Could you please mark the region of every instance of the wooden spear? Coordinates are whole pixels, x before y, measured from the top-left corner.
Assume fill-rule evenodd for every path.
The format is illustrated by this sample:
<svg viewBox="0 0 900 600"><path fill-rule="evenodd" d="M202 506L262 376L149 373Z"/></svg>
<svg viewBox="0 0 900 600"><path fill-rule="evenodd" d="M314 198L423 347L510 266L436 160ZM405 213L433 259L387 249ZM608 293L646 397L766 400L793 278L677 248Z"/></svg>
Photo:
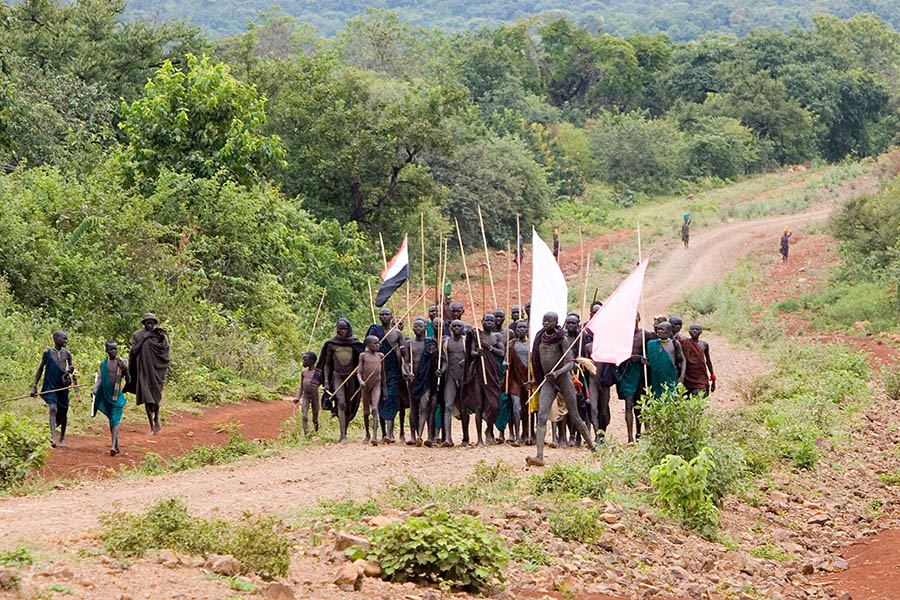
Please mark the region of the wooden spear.
<svg viewBox="0 0 900 600"><path fill-rule="evenodd" d="M318 306L309 340L307 348L307 352L309 352L313 341L319 317L320 313L326 294L327 288L323 288L323 290L319 305ZM371 286L370 288L370 300L371 298Z"/></svg>
<svg viewBox="0 0 900 600"><path fill-rule="evenodd" d="M469 298L474 311L474 297L472 291L464 247L459 226L458 219L455 219L455 222L464 270ZM484 360L484 356L482 355L481 364L484 384L487 385L486 370L486 366ZM475 335L479 350L483 352L481 337L476 325Z"/></svg>
<svg viewBox="0 0 900 600"><path fill-rule="evenodd" d="M485 261L487 264L487 268L491 286L492 296L495 308L498 306L496 293L493 280L490 256L488 246L486 240L486 235L480 205L478 203L477 209L485 253Z"/></svg>

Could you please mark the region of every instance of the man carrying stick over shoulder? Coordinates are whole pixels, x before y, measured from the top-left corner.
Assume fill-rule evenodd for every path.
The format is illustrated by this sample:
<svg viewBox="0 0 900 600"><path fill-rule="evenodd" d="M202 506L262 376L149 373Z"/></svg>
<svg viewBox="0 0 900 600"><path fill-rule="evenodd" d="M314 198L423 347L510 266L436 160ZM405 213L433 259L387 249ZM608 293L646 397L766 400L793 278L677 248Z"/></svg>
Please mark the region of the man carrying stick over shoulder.
<svg viewBox="0 0 900 600"><path fill-rule="evenodd" d="M575 426L592 451L596 449L586 425L579 415L575 390L571 375L575 362L570 348L566 343L566 333L559 325L559 316L554 312L547 312L542 319L543 327L534 338L532 354L532 365L535 378L539 383L543 380L540 390L536 442L536 457L526 456L526 464L533 466L544 466L543 452L547 423L552 405L556 400L557 395L563 395L570 416Z"/></svg>
<svg viewBox="0 0 900 600"><path fill-rule="evenodd" d="M43 384L40 396L48 406L49 412L49 423L52 447L66 447L65 437L69 404L69 388L72 384L72 377L74 370L71 353L66 349L68 339L66 332L57 331L53 333L54 348L47 349L43 354L41 361L36 373L31 396L35 398L38 394L37 387L43 374ZM57 439L57 424L60 431Z"/></svg>

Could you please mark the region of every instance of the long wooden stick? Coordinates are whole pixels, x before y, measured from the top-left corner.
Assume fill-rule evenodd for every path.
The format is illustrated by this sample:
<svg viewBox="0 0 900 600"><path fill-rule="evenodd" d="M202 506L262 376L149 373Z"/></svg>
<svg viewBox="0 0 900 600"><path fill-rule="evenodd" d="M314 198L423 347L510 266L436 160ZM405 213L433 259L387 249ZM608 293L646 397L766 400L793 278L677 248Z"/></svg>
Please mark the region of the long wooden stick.
<svg viewBox="0 0 900 600"><path fill-rule="evenodd" d="M486 238L486 234L484 226L480 204L478 204L477 209L485 253L485 261L487 264L488 275L489 275L492 294L492 298L494 303L494 307L498 306L496 293L493 280L490 256Z"/></svg>
<svg viewBox="0 0 900 600"><path fill-rule="evenodd" d="M42 391L38 392L37 397L43 394L47 394L72 389L79 387L77 383L73 383L72 385L65 387L50 390ZM30 398L32 394L26 394L26 395L0 400L0 404L1 403L19 400Z"/></svg>
<svg viewBox="0 0 900 600"><path fill-rule="evenodd" d="M374 299L372 290L371 281L367 278L367 282L369 295L371 315L372 315L372 320L373 324L377 323L375 310L374 303Z"/></svg>
<svg viewBox="0 0 900 600"><path fill-rule="evenodd" d="M321 309L324 301L327 288L323 288L323 290L319 305L318 306L309 340L307 348L307 352L309 352L313 341ZM371 286L370 288L370 299L371 297Z"/></svg>
<svg viewBox="0 0 900 600"><path fill-rule="evenodd" d="M425 245L424 222L424 213L420 213L420 229L421 251L421 275L422 291L426 291L425 266ZM423 316L428 314L427 300L423 297Z"/></svg>
<svg viewBox="0 0 900 600"><path fill-rule="evenodd" d="M642 251L641 238L640 221L638 218L637 223L637 239L639 260L638 264L640 265L642 261ZM642 341L642 347L643 357L647 357L646 342L646 334L643 326L641 323ZM642 318L647 317L644 313L645 308L644 301L643 286L641 286L641 294L640 298ZM648 366L643 360L644 380L645 389L649 381L648 380Z"/></svg>
<svg viewBox="0 0 900 600"><path fill-rule="evenodd" d="M525 309L522 301L521 286L521 270L523 258L521 251L521 246L520 223L519 216L517 213L516 218L516 238L515 242L516 246L517 266L517 301L520 308L520 318Z"/></svg>
<svg viewBox="0 0 900 600"><path fill-rule="evenodd" d="M510 315L510 321L511 319L511 273L512 259L510 251L510 245L507 240L507 292L506 305L507 315ZM507 365L505 388L505 393L509 395L509 381L510 377L509 372L509 358L510 336L509 334L510 328L506 326L505 337L505 361Z"/></svg>
<svg viewBox="0 0 900 600"><path fill-rule="evenodd" d="M580 319L584 320L586 300L588 271L586 267L586 261L582 227L579 227L579 237L580 251L581 267L583 274L584 281L581 308L579 315Z"/></svg>
<svg viewBox="0 0 900 600"><path fill-rule="evenodd" d="M455 222L464 270L469 298L474 311L474 297L472 291L463 242L462 239L458 219L455 219ZM486 366L484 361L484 357L482 354L481 359L482 372L484 384L487 385L486 370ZM476 327L475 334L476 340L478 345L479 351L483 351L481 337L479 332Z"/></svg>
<svg viewBox="0 0 900 600"><path fill-rule="evenodd" d="M343 388L346 383L357 373L359 366L357 365L351 372L331 394L334 396L339 390ZM398 318L392 327L387 331L382 339L398 328L400 322L407 317L407 313ZM421 298L424 294L416 299L413 305L417 304ZM400 346L399 343L395 348Z"/></svg>
<svg viewBox="0 0 900 600"><path fill-rule="evenodd" d="M411 312L415 305L410 306L410 283L408 278L406 284L406 300L407 310L406 312L407 326L411 334L413 334L412 327ZM413 356L410 348L409 356L410 372L415 373L413 365Z"/></svg>
<svg viewBox="0 0 900 600"><path fill-rule="evenodd" d="M438 355L437 364L438 372L440 372L442 352L443 352L443 330L444 326L443 301L439 304L438 339ZM445 240L441 235L441 240L442 270L441 276L436 282L442 291L444 286L446 277L446 267L447 257L449 253L449 239Z"/></svg>

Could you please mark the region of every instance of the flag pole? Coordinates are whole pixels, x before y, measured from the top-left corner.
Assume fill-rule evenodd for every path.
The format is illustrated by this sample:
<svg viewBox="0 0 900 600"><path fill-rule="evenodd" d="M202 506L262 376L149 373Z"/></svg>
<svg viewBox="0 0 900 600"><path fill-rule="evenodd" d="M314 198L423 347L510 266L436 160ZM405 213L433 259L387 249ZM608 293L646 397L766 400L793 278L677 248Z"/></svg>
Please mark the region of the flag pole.
<svg viewBox="0 0 900 600"><path fill-rule="evenodd" d="M422 291L426 291L425 266L425 245L424 222L424 213L420 211L420 230L421 252L421 273ZM427 316L428 314L427 300L423 296L423 315Z"/></svg>
<svg viewBox="0 0 900 600"><path fill-rule="evenodd" d="M637 238L639 261L639 266L643 260L642 255L641 232L639 217L637 220ZM646 333L643 325L641 323L642 350L643 358L646 358L647 353L646 346ZM644 380L645 390L648 383L648 368L646 362L642 359L644 375ZM644 302L643 285L641 287L641 295L640 297L642 318L646 318Z"/></svg>
<svg viewBox="0 0 900 600"><path fill-rule="evenodd" d="M307 348L307 352L310 352L311 345L313 341L318 321L323 303L326 295L327 288L326 286L323 290L314 320L314 321ZM370 299L371 301L371 286L367 279L367 283L369 283Z"/></svg>
<svg viewBox="0 0 900 600"><path fill-rule="evenodd" d="M585 319L585 311L588 282L589 268L589 262L586 262L583 233L582 228L579 227L579 236L581 260L581 267L583 271L584 282L580 315L580 319Z"/></svg>
<svg viewBox="0 0 900 600"><path fill-rule="evenodd" d="M506 304L507 316L511 319L511 272L512 260L509 241L507 241L507 293ZM507 325L506 330L505 356L506 368L506 374L505 391L508 397L509 393L509 372L510 368L509 365L510 329Z"/></svg>
<svg viewBox="0 0 900 600"><path fill-rule="evenodd" d="M377 323L376 319L374 303L374 298L372 292L371 281L367 278L367 282L369 294L370 306L372 316L372 320L373 324Z"/></svg>
<svg viewBox="0 0 900 600"><path fill-rule="evenodd" d="M455 219L455 223L465 275L468 293L474 312L474 297L472 291L463 242L462 239L458 219ZM476 327L475 332L475 336L479 350L479 352L483 350L482 345L481 336ZM484 356L481 356L482 359L481 364L484 384L487 385L486 370L486 366L484 360Z"/></svg>
<svg viewBox="0 0 900 600"><path fill-rule="evenodd" d="M495 308L498 306L496 293L493 280L491 264L484 225L482 217L482 212L479 204L477 204L477 209L485 253L485 261L487 265L488 274L490 279L493 303Z"/></svg>

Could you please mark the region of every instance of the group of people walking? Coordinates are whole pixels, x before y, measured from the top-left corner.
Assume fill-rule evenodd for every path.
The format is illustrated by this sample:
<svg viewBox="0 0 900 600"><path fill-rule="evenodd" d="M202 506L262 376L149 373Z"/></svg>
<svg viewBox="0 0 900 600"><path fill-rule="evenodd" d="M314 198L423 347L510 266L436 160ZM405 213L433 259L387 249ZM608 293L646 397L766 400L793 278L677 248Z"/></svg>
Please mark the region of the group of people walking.
<svg viewBox="0 0 900 600"><path fill-rule="evenodd" d="M702 326L691 324L688 337L681 334L681 317L656 317L653 331L643 331L637 314L631 358L619 365L593 362L590 358L593 335L583 327L579 313L571 312L562 319L555 312L542 315L542 327L533 340L528 340L530 303L512 307L508 326L503 309L483 314L479 328L464 322L464 303L447 298L441 307L434 305L412 322L412 336L403 334L403 323L387 306L380 310L377 323L370 326L362 340L355 337L349 320L338 319L334 336L325 342L319 355L304 354L300 388L294 401L301 404L303 432L309 433L309 412L317 432L320 405L329 410L339 423L339 443L347 443L348 426L362 407L366 443L454 447L452 419L461 420L462 446L473 444L470 426L474 416L476 445L499 443L536 446L536 455L527 459L530 465L542 465L546 428L550 423L552 447L602 444L611 419L610 398L612 387L624 402L629 443L641 435L640 400L644 393L659 396L681 383L690 394L715 392L715 377L707 341L701 340ZM591 316L601 307L599 301L591 307ZM399 428L399 439L395 435L395 423Z"/></svg>
<svg viewBox="0 0 900 600"><path fill-rule="evenodd" d="M108 417L111 440L110 455L114 456L119 453L118 430L126 401L123 393L134 393L137 405L144 405L150 426L150 433L154 435L160 430L159 406L169 364L169 344L166 330L159 326L159 319L150 312L142 316L142 327L132 334L128 363L118 356L118 343L112 340L105 342L106 359L99 364L92 390L92 417L99 412ZM51 447L66 447L66 433L70 391L80 397L72 355L67 348L69 336L61 330L53 333L54 346L44 352L35 376L31 397L39 396L48 405Z"/></svg>

